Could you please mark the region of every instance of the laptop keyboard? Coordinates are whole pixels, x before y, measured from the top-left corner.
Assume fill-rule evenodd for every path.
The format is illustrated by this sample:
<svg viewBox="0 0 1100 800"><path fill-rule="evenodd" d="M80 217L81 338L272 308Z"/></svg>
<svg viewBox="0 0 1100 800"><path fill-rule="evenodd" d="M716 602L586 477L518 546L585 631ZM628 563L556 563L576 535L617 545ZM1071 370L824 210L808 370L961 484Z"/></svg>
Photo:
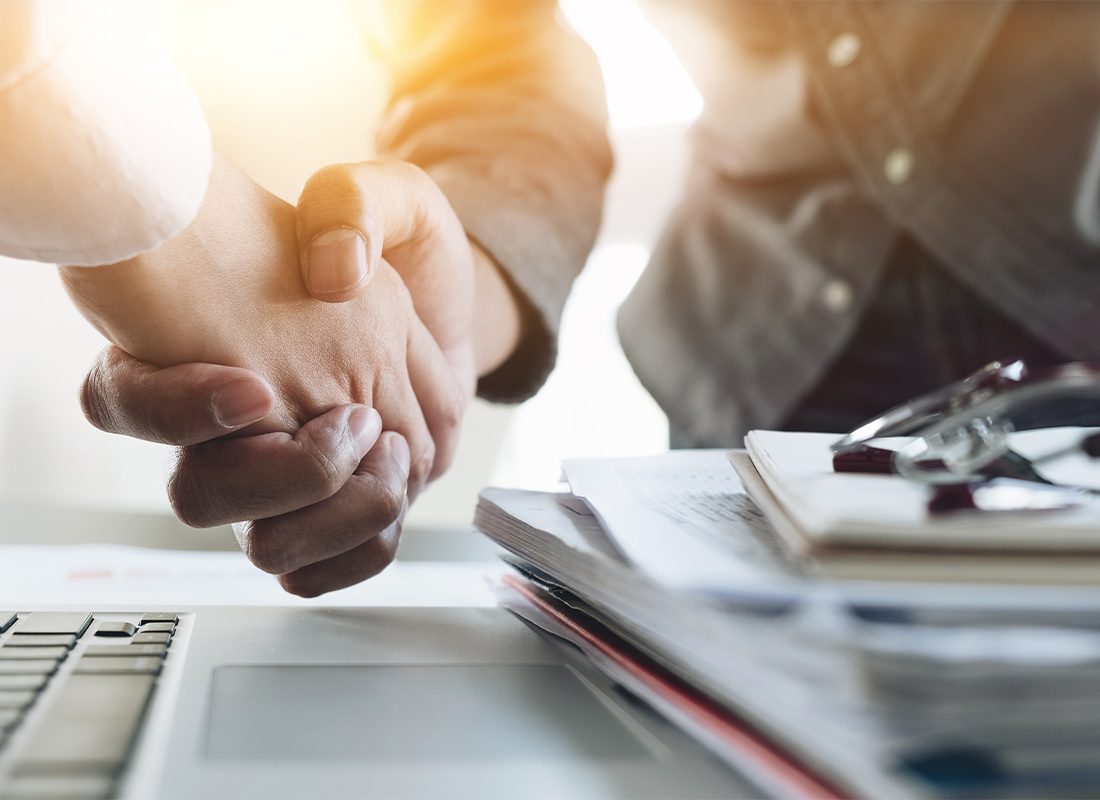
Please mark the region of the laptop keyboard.
<svg viewBox="0 0 1100 800"><path fill-rule="evenodd" d="M180 617L174 613L0 612L0 800L38 800L45 798L81 799L113 797L172 642Z"/></svg>

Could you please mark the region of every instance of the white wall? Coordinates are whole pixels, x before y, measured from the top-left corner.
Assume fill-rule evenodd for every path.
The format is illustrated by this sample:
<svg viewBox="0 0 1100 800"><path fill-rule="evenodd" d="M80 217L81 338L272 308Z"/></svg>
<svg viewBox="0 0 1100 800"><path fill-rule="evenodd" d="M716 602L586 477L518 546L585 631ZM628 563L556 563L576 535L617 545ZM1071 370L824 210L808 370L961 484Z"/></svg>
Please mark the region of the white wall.
<svg viewBox="0 0 1100 800"><path fill-rule="evenodd" d="M663 415L637 384L616 343L613 312L641 270L662 220L679 193L685 155L683 129L697 108L697 96L628 0L605 0L605 5L577 1L564 3L566 11L599 52L608 78L618 164L612 184L603 237L568 306L562 336L560 366L540 396L515 410L477 404L468 417L455 467L414 507L411 524L460 525L469 521L477 490L488 482L533 486L553 485L561 457L649 452L664 448L668 429ZM219 147L258 181L292 202L306 176L323 164L369 157L368 141L383 93L381 75L362 47L358 31L363 15L343 2L192 2L175 4L169 17L174 48L204 103ZM102 342L67 303L52 268L0 259L0 501L158 510L166 509L163 482L170 454L167 448L101 434L83 422L75 396L79 381ZM650 91L635 91L641 78Z"/></svg>

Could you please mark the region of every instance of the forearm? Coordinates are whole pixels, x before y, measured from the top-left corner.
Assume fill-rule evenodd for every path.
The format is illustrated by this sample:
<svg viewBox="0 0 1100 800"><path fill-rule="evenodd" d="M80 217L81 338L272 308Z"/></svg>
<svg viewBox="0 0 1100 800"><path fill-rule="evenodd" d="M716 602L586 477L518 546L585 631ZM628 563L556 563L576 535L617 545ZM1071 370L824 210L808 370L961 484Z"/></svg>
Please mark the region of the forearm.
<svg viewBox="0 0 1100 800"><path fill-rule="evenodd" d="M227 363L224 344L236 320L200 320L202 311L217 304L218 300L261 285L273 303L303 297L293 263L287 264L278 255L294 243L293 208L271 197L223 159L216 158L208 187L197 217L184 231L157 248L120 263L93 268L60 267L62 282L81 313L108 339L132 355L160 365L192 361ZM216 324L225 329L212 339L209 327ZM223 342L216 352L210 349L210 341Z"/></svg>

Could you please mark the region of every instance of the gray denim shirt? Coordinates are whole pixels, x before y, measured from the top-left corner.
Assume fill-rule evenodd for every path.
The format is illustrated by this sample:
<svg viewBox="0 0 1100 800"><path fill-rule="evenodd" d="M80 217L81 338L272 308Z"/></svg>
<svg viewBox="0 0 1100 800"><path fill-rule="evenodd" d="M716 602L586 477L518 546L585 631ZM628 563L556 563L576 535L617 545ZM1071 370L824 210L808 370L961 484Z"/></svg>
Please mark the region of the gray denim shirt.
<svg viewBox="0 0 1100 800"><path fill-rule="evenodd" d="M639 285L619 316L622 341L640 377L667 411L680 442L737 445L747 428L775 426L815 383L852 333L900 231L911 234L966 286L1069 358L1100 358L1100 145L1100 4L1091 2L734 2L653 2L649 4L683 54L708 102L694 133L694 170L685 194Z"/></svg>

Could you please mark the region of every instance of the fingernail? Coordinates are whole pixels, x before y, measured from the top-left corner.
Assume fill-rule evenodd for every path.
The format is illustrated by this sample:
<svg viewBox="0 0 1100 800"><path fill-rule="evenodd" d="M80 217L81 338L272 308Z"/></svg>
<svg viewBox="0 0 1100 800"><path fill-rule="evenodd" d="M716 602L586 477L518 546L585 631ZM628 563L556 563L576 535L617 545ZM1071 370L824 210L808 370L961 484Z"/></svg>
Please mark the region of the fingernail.
<svg viewBox="0 0 1100 800"><path fill-rule="evenodd" d="M212 399L212 405L215 418L219 424L228 429L236 428L256 422L266 417L270 410L272 399L271 394L265 385L255 380L238 380L225 385L216 391Z"/></svg>
<svg viewBox="0 0 1100 800"><path fill-rule="evenodd" d="M309 288L314 294L333 294L354 288L366 280L368 271L366 244L361 234L352 228L336 228L320 234L311 241L307 255L306 271Z"/></svg>
<svg viewBox="0 0 1100 800"><path fill-rule="evenodd" d="M372 408L361 407L352 411L347 420L348 427L361 452L364 454L372 448L378 439L382 425L380 415Z"/></svg>
<svg viewBox="0 0 1100 800"><path fill-rule="evenodd" d="M392 433L387 434L388 440L388 444L391 450L392 456L398 465L407 480L410 473L411 465L411 457L409 448L405 439L400 434Z"/></svg>

